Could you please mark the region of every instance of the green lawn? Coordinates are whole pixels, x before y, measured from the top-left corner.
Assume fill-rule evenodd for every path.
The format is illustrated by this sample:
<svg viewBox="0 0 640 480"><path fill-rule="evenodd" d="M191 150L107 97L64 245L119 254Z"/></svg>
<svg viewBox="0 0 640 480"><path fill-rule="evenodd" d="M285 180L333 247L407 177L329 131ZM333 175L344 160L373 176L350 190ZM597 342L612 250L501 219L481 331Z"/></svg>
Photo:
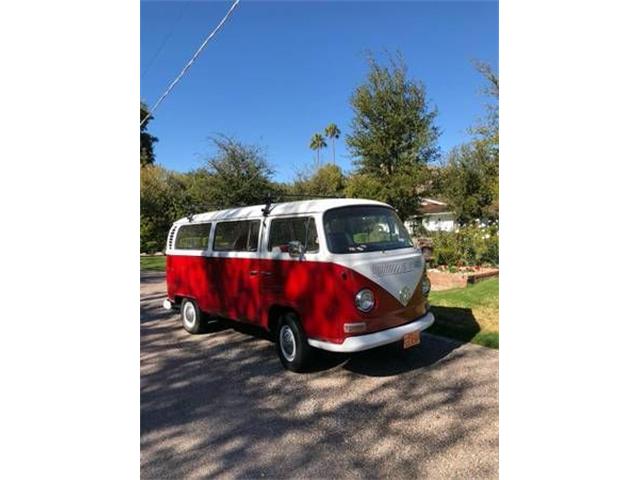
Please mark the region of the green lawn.
<svg viewBox="0 0 640 480"><path fill-rule="evenodd" d="M429 328L428 332L464 341L470 341L477 344L493 348L499 348L499 278L489 278L463 289L455 289L430 293L429 298L436 320L434 325Z"/></svg>
<svg viewBox="0 0 640 480"><path fill-rule="evenodd" d="M166 256L140 256L140 269L143 270L160 271L165 272Z"/></svg>

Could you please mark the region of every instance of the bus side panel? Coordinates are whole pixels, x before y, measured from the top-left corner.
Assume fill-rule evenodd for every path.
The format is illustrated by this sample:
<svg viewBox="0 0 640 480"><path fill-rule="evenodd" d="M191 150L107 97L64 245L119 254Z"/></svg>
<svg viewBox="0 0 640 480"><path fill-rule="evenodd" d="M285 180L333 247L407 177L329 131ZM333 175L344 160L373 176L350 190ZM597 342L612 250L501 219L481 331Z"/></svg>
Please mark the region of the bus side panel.
<svg viewBox="0 0 640 480"><path fill-rule="evenodd" d="M262 265L257 259L220 257L167 255L167 285L168 297L173 301L177 297L187 297L195 299L202 310L207 313L221 316L234 320L259 324L264 303L260 297L260 269ZM266 321L263 326L268 326Z"/></svg>
<svg viewBox="0 0 640 480"><path fill-rule="evenodd" d="M201 310L208 313L215 312L217 307L215 297L210 294L213 290L211 271L208 264L210 259L202 256L167 255L167 260L166 269L167 289L168 297L175 302L176 297L186 297L194 299L198 304Z"/></svg>
<svg viewBox="0 0 640 480"><path fill-rule="evenodd" d="M209 258L211 265L211 294L215 307L215 311L223 317L245 322L256 323L260 320L257 312L259 299L257 289L259 277L254 266L255 259L245 258Z"/></svg>
<svg viewBox="0 0 640 480"><path fill-rule="evenodd" d="M325 262L278 260L264 260L261 270L270 273L262 276L262 297L265 305L278 305L292 308L299 314L304 330L309 337L317 338L340 343L343 338L343 323L351 321L359 316L353 303L355 285L347 270L334 264Z"/></svg>
<svg viewBox="0 0 640 480"><path fill-rule="evenodd" d="M349 335L344 333L343 323L366 321L367 330L358 334L369 333L397 326L412 321L426 312L426 306L418 285L408 305L404 306L377 283L346 267L328 262L279 260L169 255L167 259L167 286L169 298L184 297L194 298L204 312L221 315L227 318L253 323L268 327L268 314L271 306L289 307L298 312L304 329L309 337L340 343ZM370 288L374 293L377 300L372 312L362 313L355 306L354 297L361 288Z"/></svg>
<svg viewBox="0 0 640 480"><path fill-rule="evenodd" d="M341 343L347 335L344 332L344 323L366 321L367 329L363 334L394 327L414 320L426 312L425 301L421 294L419 284L407 306L403 305L381 286L360 274L346 267L326 262L275 260L261 260L259 270L268 273L260 277L261 284L260 295L263 306L260 324L266 326L268 322L268 308L272 305L289 306L299 313L305 331L309 337ZM363 313L355 308L354 297L361 288L369 288L375 293L376 304L371 312Z"/></svg>

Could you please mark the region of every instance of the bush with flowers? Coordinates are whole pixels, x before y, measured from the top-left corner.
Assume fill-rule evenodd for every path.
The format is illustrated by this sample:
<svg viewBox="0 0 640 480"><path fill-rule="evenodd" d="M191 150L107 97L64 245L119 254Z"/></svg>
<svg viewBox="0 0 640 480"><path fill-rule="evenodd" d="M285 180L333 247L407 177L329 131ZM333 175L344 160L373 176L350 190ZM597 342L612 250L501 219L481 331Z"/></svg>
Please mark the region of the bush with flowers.
<svg viewBox="0 0 640 480"><path fill-rule="evenodd" d="M499 236L498 222L477 220L469 224L462 226L451 232L441 231L429 233L433 243L433 266L447 268L451 271L457 271L465 267L488 266L497 266L499 262Z"/></svg>

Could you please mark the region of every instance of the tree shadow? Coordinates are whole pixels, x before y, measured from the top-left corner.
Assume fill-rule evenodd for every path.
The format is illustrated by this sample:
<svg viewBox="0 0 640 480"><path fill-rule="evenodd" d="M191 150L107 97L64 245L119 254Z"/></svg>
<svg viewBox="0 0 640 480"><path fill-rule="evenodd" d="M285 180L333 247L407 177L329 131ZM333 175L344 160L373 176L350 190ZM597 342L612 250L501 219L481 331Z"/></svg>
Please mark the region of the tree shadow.
<svg viewBox="0 0 640 480"><path fill-rule="evenodd" d="M423 332L420 345L403 352L397 344L347 356L334 356L324 368L301 376L282 369L267 333L249 325L210 322L210 333L193 337L183 330L177 314L163 310L157 298L164 287L159 285L145 284L141 300L140 419L141 478L352 478L497 477L498 438L497 433L497 352L483 348L461 349L460 344Z"/></svg>
<svg viewBox="0 0 640 480"><path fill-rule="evenodd" d="M429 330L430 333L454 339L463 342L470 342L481 329L473 313L472 309L468 308L437 306L431 306L431 310L435 317L435 323Z"/></svg>
<svg viewBox="0 0 640 480"><path fill-rule="evenodd" d="M421 343L417 346L405 350L400 342L354 354L344 366L347 370L364 375L378 377L393 376L409 372L418 369L424 369L432 366L448 356L452 352L461 346L461 343L450 339L432 335L426 331L421 333Z"/></svg>
<svg viewBox="0 0 640 480"><path fill-rule="evenodd" d="M347 353L340 353L314 349L313 361L301 375L312 374L329 370L339 367L366 376L380 377L397 375L417 369L430 367L459 347L462 342L447 338L431 335L428 330L421 333L421 344L408 349L404 349L401 341L361 352ZM252 324L242 323L220 317L209 317L205 329L199 335L210 335L231 330L246 336L245 343L249 344L258 340L264 340L270 342L274 358L277 358L277 346L272 333Z"/></svg>
<svg viewBox="0 0 640 480"><path fill-rule="evenodd" d="M207 316L207 322L203 331L202 334L210 334L227 330L233 330L249 337L247 341L251 341L251 338L273 341L271 333L262 328L255 325L235 321L217 316Z"/></svg>
<svg viewBox="0 0 640 480"><path fill-rule="evenodd" d="M421 344L404 351L401 341L358 353L344 354L315 350L315 359L304 374L312 374L339 368L366 376L379 377L392 376L432 366L450 354L464 343L468 342L481 330L470 308L431 306L436 319L434 324L421 334ZM235 331L247 336L244 342L249 343L258 340L265 340L271 343L273 358L278 358L272 333L254 324L239 322L216 316L206 315L207 323L204 331L195 337L205 337L228 331ZM141 277L141 284L149 285L164 280L164 273L152 272L145 272ZM145 306L156 307L165 296L164 291L145 295L144 302ZM153 315L141 315L141 322L157 319L157 314Z"/></svg>
<svg viewBox="0 0 640 480"><path fill-rule="evenodd" d="M140 270L140 285L146 285L156 283L160 281L164 281L165 277L165 272L158 271L144 270Z"/></svg>

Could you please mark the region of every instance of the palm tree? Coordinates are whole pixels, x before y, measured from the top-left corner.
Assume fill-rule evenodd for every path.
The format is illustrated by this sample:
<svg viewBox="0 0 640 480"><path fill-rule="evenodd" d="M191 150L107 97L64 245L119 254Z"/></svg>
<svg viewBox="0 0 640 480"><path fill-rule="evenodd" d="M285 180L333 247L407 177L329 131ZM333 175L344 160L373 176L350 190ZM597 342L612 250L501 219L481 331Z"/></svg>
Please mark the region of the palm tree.
<svg viewBox="0 0 640 480"><path fill-rule="evenodd" d="M325 129L325 135L332 140L333 162L335 166L335 140L339 138L341 133L340 129L339 129L335 123L330 123Z"/></svg>
<svg viewBox="0 0 640 480"><path fill-rule="evenodd" d="M313 151L314 149L317 153L317 163L316 167L320 166L320 150L326 147L327 145L324 138L322 134L316 133L311 137L310 147Z"/></svg>

